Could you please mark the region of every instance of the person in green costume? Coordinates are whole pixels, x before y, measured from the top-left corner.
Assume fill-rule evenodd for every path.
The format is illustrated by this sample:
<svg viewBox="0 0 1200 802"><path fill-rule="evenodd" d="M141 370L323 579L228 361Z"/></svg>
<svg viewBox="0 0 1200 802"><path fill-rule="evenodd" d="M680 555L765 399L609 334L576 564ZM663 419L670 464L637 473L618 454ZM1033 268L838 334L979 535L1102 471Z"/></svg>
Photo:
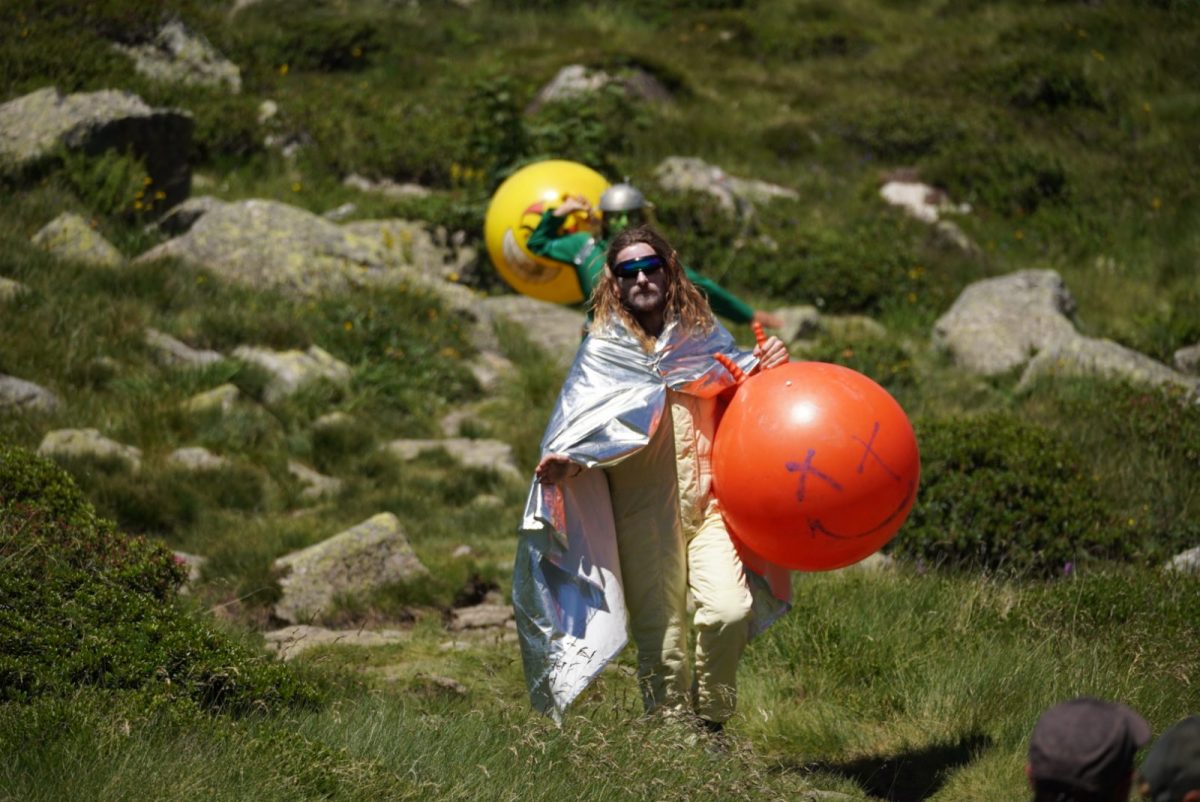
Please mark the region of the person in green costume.
<svg viewBox="0 0 1200 802"><path fill-rule="evenodd" d="M567 196L556 208L546 211L526 243L526 247L536 255L573 266L585 300L591 298L593 288L603 271L608 241L623 230L641 223L644 211L649 205L641 192L628 183L618 183L605 190L599 200L599 215L593 210L587 199L580 195ZM769 328L781 328L782 320L773 313L754 309L716 283L685 266L685 275L702 291L714 313L735 323L744 324L755 322ZM600 236L584 231L562 234L561 228L568 215L583 211L591 220L600 219Z"/></svg>

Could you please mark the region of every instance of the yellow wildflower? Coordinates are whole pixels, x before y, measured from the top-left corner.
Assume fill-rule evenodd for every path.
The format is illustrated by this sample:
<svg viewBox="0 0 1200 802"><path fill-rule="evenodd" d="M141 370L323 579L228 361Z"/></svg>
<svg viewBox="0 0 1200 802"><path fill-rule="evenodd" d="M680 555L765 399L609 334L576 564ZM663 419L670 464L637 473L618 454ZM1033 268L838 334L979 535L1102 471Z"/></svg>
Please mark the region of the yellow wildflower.
<svg viewBox="0 0 1200 802"><path fill-rule="evenodd" d="M1156 210L1160 209L1162 205L1161 198L1157 197L1152 198L1151 206Z"/></svg>
<svg viewBox="0 0 1200 802"><path fill-rule="evenodd" d="M302 187L300 182L293 182L291 186L291 190L296 193L300 192Z"/></svg>
<svg viewBox="0 0 1200 802"><path fill-rule="evenodd" d="M279 67L279 74L282 76L286 76L289 71L289 65L285 63Z"/></svg>
<svg viewBox="0 0 1200 802"><path fill-rule="evenodd" d="M352 331L354 327L352 321L345 321L343 324L343 329L348 332Z"/></svg>

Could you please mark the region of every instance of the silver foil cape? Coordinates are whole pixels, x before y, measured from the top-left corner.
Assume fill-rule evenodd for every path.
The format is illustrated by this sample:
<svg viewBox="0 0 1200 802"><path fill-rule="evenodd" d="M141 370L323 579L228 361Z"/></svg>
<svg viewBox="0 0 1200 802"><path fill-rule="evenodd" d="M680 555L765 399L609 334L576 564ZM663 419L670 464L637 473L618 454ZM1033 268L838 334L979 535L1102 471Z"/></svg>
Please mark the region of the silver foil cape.
<svg viewBox="0 0 1200 802"><path fill-rule="evenodd" d="M532 481L520 529L513 579L513 599L527 683L534 708L559 720L563 711L625 645L627 619L607 480L602 470L587 470L554 486ZM582 343L566 379L541 445L541 454L564 454L587 468L610 466L649 443L664 414L668 389L708 398L734 384L732 376L713 357L722 352L747 373L758 363L755 357L737 348L729 332L717 323L711 332L686 334L669 322L652 353L645 353L635 337L618 323L593 332ZM760 631L788 607L770 594L765 582L748 571L756 607L754 631Z"/></svg>

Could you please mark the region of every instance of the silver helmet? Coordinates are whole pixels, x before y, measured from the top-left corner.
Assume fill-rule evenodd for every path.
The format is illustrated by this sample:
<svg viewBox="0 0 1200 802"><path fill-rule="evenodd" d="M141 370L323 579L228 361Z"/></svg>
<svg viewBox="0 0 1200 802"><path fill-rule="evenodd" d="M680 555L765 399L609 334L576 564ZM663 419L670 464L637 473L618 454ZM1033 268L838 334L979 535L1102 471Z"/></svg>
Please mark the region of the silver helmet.
<svg viewBox="0 0 1200 802"><path fill-rule="evenodd" d="M646 208L648 204L643 193L627 182L623 182L612 185L601 194L599 202L599 209L603 212L618 212L638 210Z"/></svg>

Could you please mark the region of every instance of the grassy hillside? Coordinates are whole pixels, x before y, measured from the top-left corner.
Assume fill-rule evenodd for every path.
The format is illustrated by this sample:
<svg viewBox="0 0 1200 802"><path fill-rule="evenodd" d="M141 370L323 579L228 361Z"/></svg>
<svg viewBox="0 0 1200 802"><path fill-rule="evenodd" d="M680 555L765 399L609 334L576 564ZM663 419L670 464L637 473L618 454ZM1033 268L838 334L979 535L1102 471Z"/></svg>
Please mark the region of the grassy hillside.
<svg viewBox="0 0 1200 802"><path fill-rule="evenodd" d="M51 84L64 92L123 89L195 116L194 195L275 199L321 213L352 201L356 219L403 217L461 232L478 248L490 193L512 171L537 158L569 158L643 186L684 259L762 308L814 303L825 314L867 314L887 328L884 339L834 331L811 345L812 357L845 363L885 384L915 420L924 460L922 495L894 550L904 558L893 572L798 578L796 610L748 650L732 755L715 757L677 731L642 721L628 653L557 729L528 711L515 644L489 640L446 651L442 618L466 584L507 586L524 482L435 454L398 464L374 449L392 438L437 436L442 415L471 404L471 435L507 441L527 472L562 375L528 332L502 326L498 341L516 369L495 393L485 393L466 366L474 351L467 324L422 289L348 291L312 300L240 288L176 261L101 270L49 256L28 239L61 211L78 211L130 259L163 240L137 205L144 168L131 158L62 159L30 175L0 177L0 274L30 289L0 308L0 372L51 387L66 403L54 414L0 413L0 445L35 449L47 430L89 426L143 450L149 471L78 460L64 464L99 514L126 531L210 559L182 609L235 640L257 641L279 592L270 562L385 510L399 516L431 578L343 604L342 624L404 626L406 642L373 650L322 648L298 660L323 688L313 705L215 711L138 687L80 686L0 703L0 799L147 798L286 799L675 799L802 798L811 789L884 800L1019 799L1024 745L1038 711L1081 692L1125 700L1146 714L1157 732L1200 707L1196 686L1200 583L1163 575L1153 566L1200 541L1200 411L1164 393L1093 380L1043 381L1017 391L1015 375L983 380L957 371L928 344L932 324L970 281L1030 267L1058 270L1078 302L1077 327L1168 362L1176 349L1200 341L1200 150L1200 10L1194 2L950 2L946 0L551 2L260 1L234 13L227 4L182 0L0 0L0 103ZM160 369L142 338L148 326L225 353L242 344L325 349L353 369L348 387L320 384L284 401L265 402L261 372L231 358L193 373ZM141 77L110 44L142 42L170 18L180 18L241 68L242 92L181 86ZM728 218L709 196L668 194L653 171L669 155L697 156L733 175L789 186L799 198L760 204L753 219ZM913 171L973 210L954 219L980 249L964 253L878 198L879 184L898 170ZM611 91L525 113L537 90L568 64L651 74L672 98L652 103ZM247 398L228 416L181 413L183 399L229 381ZM335 499L312 503L286 467L295 458L345 482ZM164 464L166 453L201 444L233 460L202 478ZM343 186L347 174L426 185L430 196L396 201ZM483 260L460 277L481 295L509 292ZM332 410L353 415L353 427L322 435L312 422ZM280 110L266 125L256 119L266 99ZM299 143L292 159L263 141ZM430 679L455 677L462 694Z"/></svg>

